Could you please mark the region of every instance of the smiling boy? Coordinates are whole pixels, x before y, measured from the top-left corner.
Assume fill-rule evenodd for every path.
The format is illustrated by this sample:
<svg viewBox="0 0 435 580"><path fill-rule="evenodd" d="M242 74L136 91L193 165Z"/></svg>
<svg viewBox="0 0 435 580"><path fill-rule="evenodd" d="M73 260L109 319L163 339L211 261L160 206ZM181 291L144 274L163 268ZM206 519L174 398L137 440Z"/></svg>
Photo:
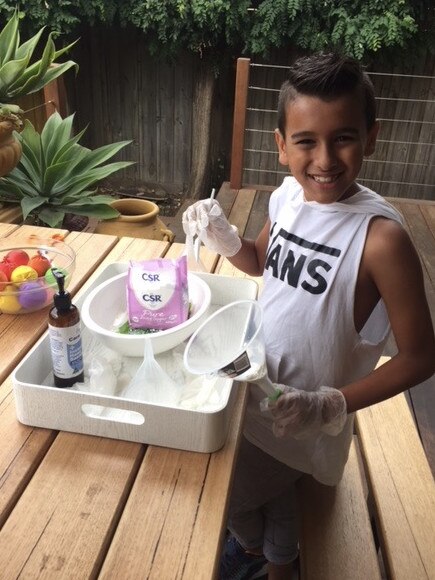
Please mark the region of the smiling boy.
<svg viewBox="0 0 435 580"><path fill-rule="evenodd" d="M182 217L186 233L198 235L209 248L227 256L236 267L253 276L263 275L264 287L259 300L263 308L268 373L274 383L290 387L265 414L258 405L265 395L255 386L251 385L242 444L234 481L228 526L232 534L227 542L221 565L222 580L250 578L267 559L270 580L289 578L298 550L294 482L305 472L327 485L336 485L342 476L352 436L353 412L393 396L427 379L434 371L435 342L419 259L397 212L385 199L356 182L364 157L373 154L379 127L376 120L374 91L370 80L357 61L332 53L323 53L296 60L280 92L276 138L280 160L292 173L270 197L268 221L255 241L239 238L215 200L204 200L191 206ZM386 364L373 371L392 328L398 351Z"/></svg>

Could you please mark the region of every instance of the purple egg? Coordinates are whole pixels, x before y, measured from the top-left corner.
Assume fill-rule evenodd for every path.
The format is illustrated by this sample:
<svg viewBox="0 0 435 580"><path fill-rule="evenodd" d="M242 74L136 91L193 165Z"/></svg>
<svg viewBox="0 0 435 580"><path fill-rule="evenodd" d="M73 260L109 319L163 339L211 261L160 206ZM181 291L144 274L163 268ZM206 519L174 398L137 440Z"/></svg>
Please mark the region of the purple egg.
<svg viewBox="0 0 435 580"><path fill-rule="evenodd" d="M28 282L20 285L18 293L18 300L22 307L26 309L36 309L42 307L45 303L47 299L47 292L46 287L42 285L38 282Z"/></svg>

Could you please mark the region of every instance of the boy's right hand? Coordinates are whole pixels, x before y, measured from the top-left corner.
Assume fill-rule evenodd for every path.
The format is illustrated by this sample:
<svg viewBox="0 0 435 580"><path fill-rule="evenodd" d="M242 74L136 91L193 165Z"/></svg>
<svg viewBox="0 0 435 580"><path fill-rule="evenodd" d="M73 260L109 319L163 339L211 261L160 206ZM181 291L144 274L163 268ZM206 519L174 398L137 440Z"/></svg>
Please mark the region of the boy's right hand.
<svg viewBox="0 0 435 580"><path fill-rule="evenodd" d="M229 223L222 209L217 200L208 198L194 203L183 213L182 220L183 229L186 235L192 238L196 236L202 241L207 248L223 256L228 257L234 256L240 249L242 244L237 232L237 228Z"/></svg>

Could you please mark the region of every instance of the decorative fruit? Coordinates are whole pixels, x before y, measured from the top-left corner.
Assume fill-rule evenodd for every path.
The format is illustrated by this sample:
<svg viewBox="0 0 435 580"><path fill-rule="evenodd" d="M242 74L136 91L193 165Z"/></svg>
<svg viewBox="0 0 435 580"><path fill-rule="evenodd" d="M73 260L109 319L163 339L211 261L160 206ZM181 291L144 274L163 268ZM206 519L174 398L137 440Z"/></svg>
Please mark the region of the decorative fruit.
<svg viewBox="0 0 435 580"><path fill-rule="evenodd" d="M4 261L0 262L0 272L3 272L6 276L8 280L10 280L11 272L12 274L13 266L12 265Z"/></svg>
<svg viewBox="0 0 435 580"><path fill-rule="evenodd" d="M0 292L4 290L4 289L7 285L9 280L8 279L7 275L2 271L0 271Z"/></svg>
<svg viewBox="0 0 435 580"><path fill-rule="evenodd" d="M32 268L26 265L22 265L14 269L11 274L11 281L18 284L24 282L35 280L38 278L37 272Z"/></svg>
<svg viewBox="0 0 435 580"><path fill-rule="evenodd" d="M51 267L46 273L44 277L45 278L45 282L50 286L57 285L57 283L52 271ZM68 276L68 272L62 268L56 266L56 270L60 271L65 277L66 279Z"/></svg>
<svg viewBox="0 0 435 580"><path fill-rule="evenodd" d="M18 300L14 285L8 285L4 290L5 294L0 296L0 311L7 314L14 314L18 313L21 309L21 305Z"/></svg>
<svg viewBox="0 0 435 580"><path fill-rule="evenodd" d="M23 250L12 250L5 255L4 261L9 263L15 268L21 265L27 265L29 261L29 255Z"/></svg>
<svg viewBox="0 0 435 580"><path fill-rule="evenodd" d="M41 283L37 282L27 282L20 285L18 293L18 300L22 307L29 310L38 308L42 307L45 303L47 299L47 289Z"/></svg>
<svg viewBox="0 0 435 580"><path fill-rule="evenodd" d="M33 268L38 273L38 277L43 277L51 265L50 261L45 257L40 254L38 254L29 259L27 265Z"/></svg>

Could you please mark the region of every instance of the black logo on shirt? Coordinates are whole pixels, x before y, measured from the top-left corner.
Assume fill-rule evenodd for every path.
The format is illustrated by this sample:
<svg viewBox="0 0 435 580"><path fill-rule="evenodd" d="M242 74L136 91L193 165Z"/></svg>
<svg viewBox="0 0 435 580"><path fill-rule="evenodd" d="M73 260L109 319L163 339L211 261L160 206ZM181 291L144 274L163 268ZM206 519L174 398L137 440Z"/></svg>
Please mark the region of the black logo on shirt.
<svg viewBox="0 0 435 580"><path fill-rule="evenodd" d="M278 233L274 235L275 223L272 228L270 234L271 240L266 257L265 270L270 269L273 277L286 282L295 288L299 286L312 294L322 294L326 289L328 284L325 275L333 266L336 258L340 256L341 250L326 245L308 241L281 228ZM281 245L283 240L290 244ZM321 257L316 256L321 253Z"/></svg>

